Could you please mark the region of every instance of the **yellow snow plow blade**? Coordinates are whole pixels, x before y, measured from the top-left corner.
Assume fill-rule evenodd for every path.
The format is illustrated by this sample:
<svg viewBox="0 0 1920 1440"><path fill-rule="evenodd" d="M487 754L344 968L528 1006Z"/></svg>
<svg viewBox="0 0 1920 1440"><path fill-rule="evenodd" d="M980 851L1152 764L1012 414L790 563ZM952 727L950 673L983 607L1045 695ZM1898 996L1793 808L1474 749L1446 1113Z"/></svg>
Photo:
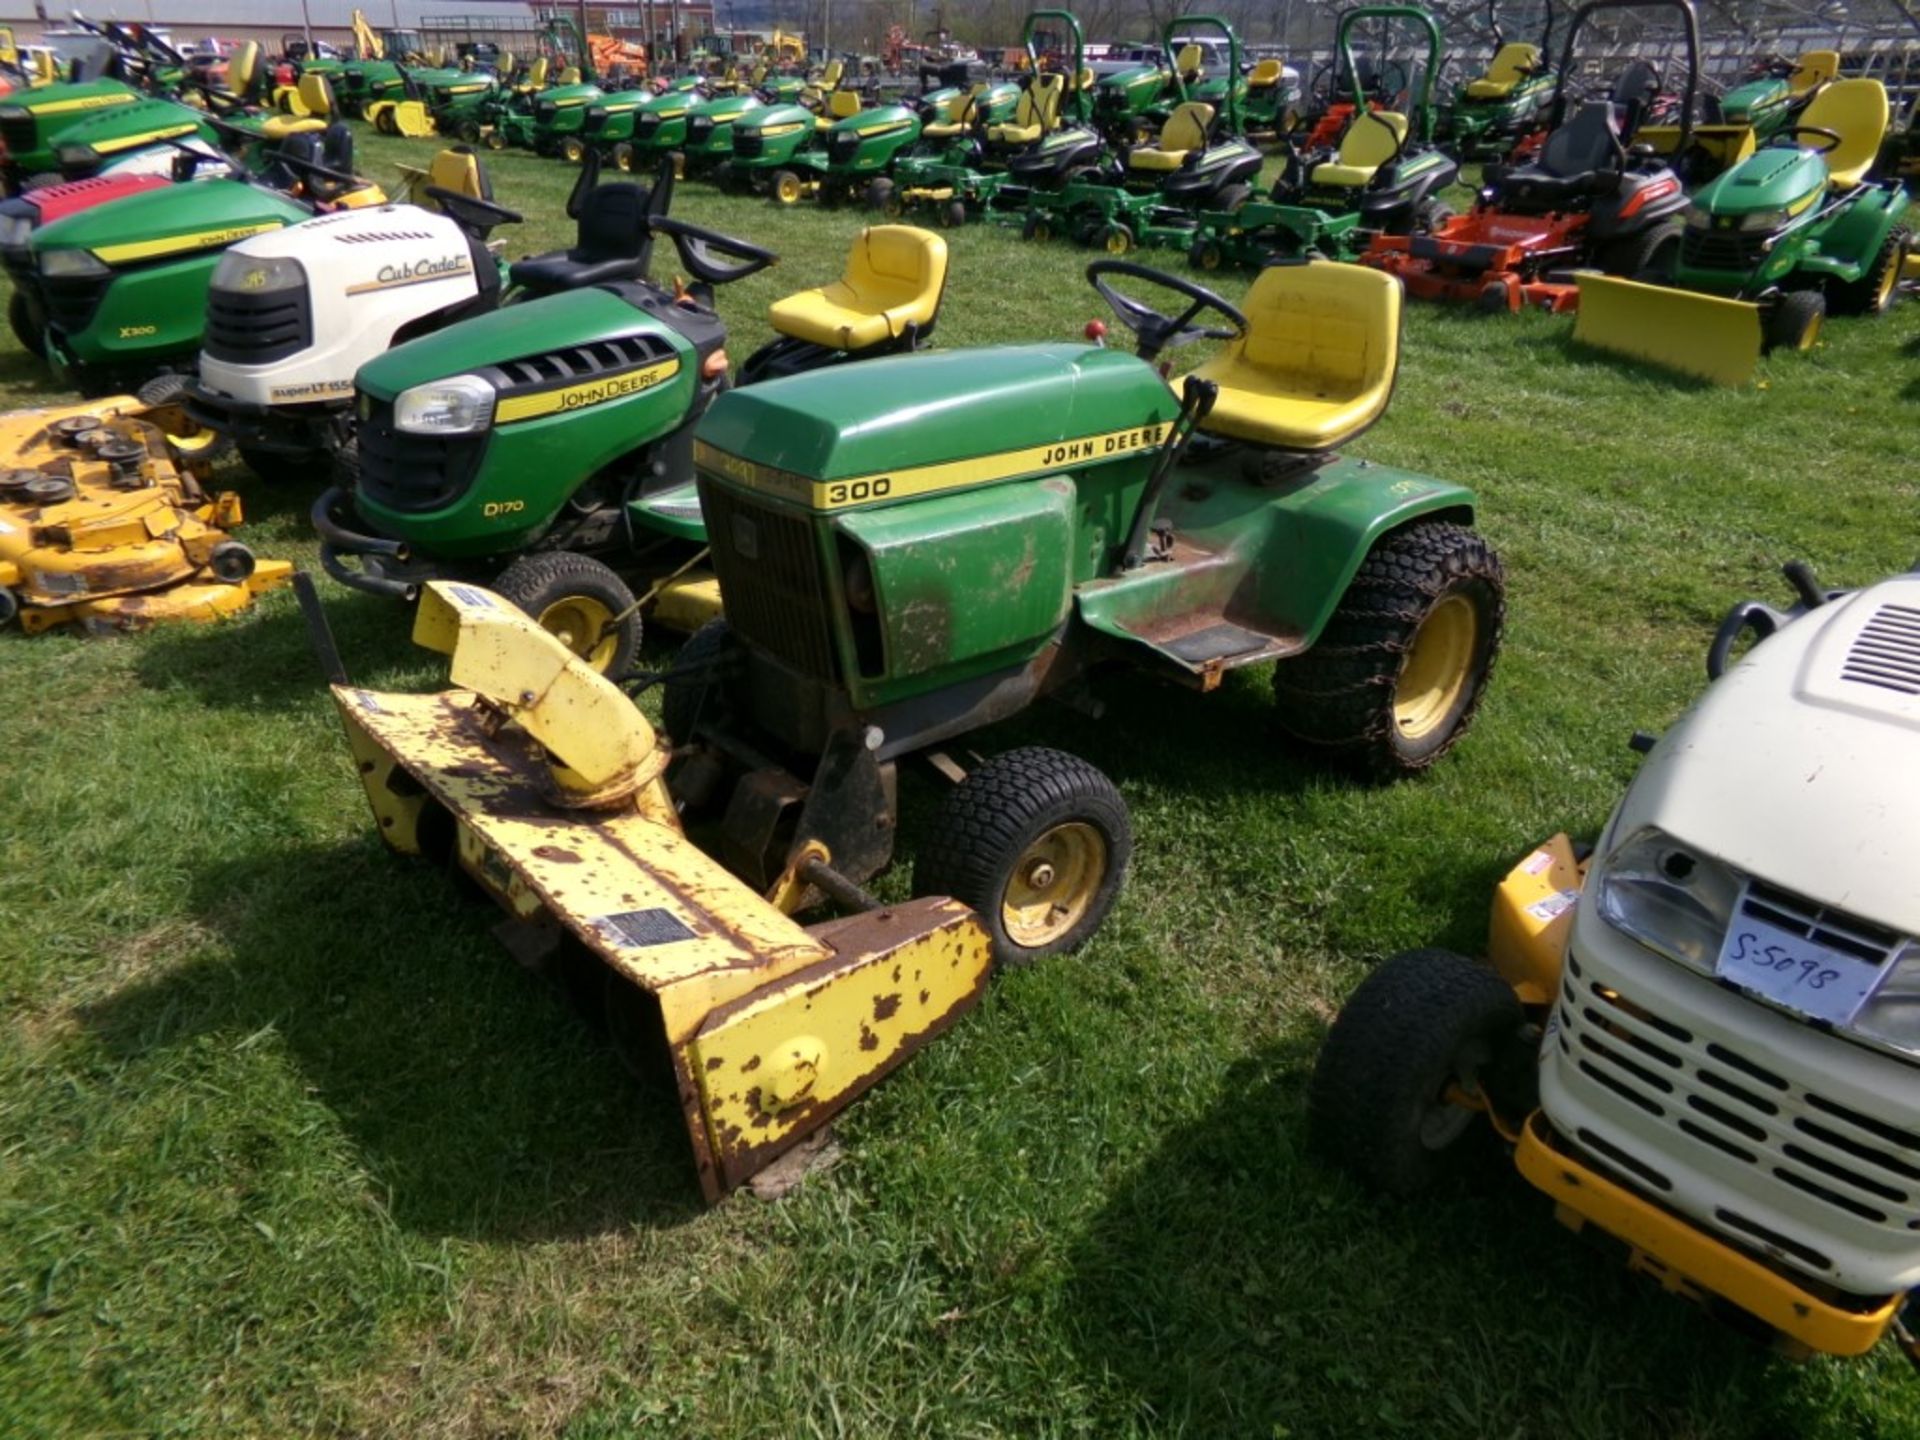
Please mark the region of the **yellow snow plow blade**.
<svg viewBox="0 0 1920 1440"><path fill-rule="evenodd" d="M990 940L975 912L951 898L923 897L804 927L697 847L684 832L664 778L670 748L628 698L516 607L478 586L430 581L419 601L416 642L451 655L454 690L436 694L373 693L337 680L332 688L381 836L393 850L454 862L512 917L502 933L521 960L553 973L577 998L592 997L622 1055L665 1057L706 1198L716 1201L810 1134L953 1023L977 1001L990 972ZM797 900L832 857L809 843L770 893ZM324 659L333 651L311 590L301 592Z"/></svg>
<svg viewBox="0 0 1920 1440"><path fill-rule="evenodd" d="M1760 308L1752 303L1584 272L1577 277L1579 300L1574 338L1579 342L1728 386L1748 383L1763 350Z"/></svg>

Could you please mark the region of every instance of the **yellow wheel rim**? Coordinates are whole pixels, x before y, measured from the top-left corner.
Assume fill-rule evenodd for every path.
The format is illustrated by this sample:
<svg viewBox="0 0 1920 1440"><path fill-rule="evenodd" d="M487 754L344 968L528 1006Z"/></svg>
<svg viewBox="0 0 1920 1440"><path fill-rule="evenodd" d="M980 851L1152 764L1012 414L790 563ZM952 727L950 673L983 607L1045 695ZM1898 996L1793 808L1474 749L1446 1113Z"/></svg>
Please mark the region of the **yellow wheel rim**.
<svg viewBox="0 0 1920 1440"><path fill-rule="evenodd" d="M218 441L218 432L202 428L197 428L187 433L170 433L166 436L170 445L177 453L188 456L198 455L211 448Z"/></svg>
<svg viewBox="0 0 1920 1440"><path fill-rule="evenodd" d="M1105 248L1109 254L1118 255L1125 254L1130 247L1130 241L1122 231L1114 230L1107 233Z"/></svg>
<svg viewBox="0 0 1920 1440"><path fill-rule="evenodd" d="M1394 697L1395 724L1402 738L1418 741L1428 738L1449 719L1469 684L1478 631L1478 615L1471 601L1462 594L1446 596L1419 626L1405 660Z"/></svg>
<svg viewBox="0 0 1920 1440"><path fill-rule="evenodd" d="M1017 859L1002 902L1002 925L1008 936L1024 948L1044 948L1069 932L1089 913L1108 868L1108 845L1099 830L1083 822L1067 822L1045 832Z"/></svg>
<svg viewBox="0 0 1920 1440"><path fill-rule="evenodd" d="M587 596L574 595L564 597L546 606L537 617L539 624L597 671L604 672L610 664L618 647L618 634L609 628L615 613L603 602Z"/></svg>
<svg viewBox="0 0 1920 1440"><path fill-rule="evenodd" d="M1897 283L1902 266L1901 256L1896 253L1884 270L1877 289L1876 302L1878 307L1884 307L1893 293Z"/></svg>
<svg viewBox="0 0 1920 1440"><path fill-rule="evenodd" d="M790 177L783 177L777 188L777 196L782 204L791 204L797 202L800 196L800 187L797 179Z"/></svg>
<svg viewBox="0 0 1920 1440"><path fill-rule="evenodd" d="M1810 350L1814 347L1823 325L1823 317L1816 314L1812 319L1796 348L1804 351Z"/></svg>

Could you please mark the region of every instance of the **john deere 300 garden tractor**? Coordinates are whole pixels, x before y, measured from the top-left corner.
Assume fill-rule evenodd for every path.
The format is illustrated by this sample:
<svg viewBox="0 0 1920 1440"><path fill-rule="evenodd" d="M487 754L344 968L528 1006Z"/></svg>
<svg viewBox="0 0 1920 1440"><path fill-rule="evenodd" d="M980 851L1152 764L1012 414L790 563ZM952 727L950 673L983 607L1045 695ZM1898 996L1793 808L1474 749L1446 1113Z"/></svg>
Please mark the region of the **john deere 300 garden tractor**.
<svg viewBox="0 0 1920 1440"><path fill-rule="evenodd" d="M453 654L454 693L407 697L335 688L382 835L398 850L452 860L523 921L524 950L599 999L617 1044L669 1055L708 1195L715 1197L824 1120L974 1000L990 968L1071 951L1098 930L1117 898L1133 842L1125 803L1111 780L1076 756L1036 746L965 762L944 748L1110 667L1209 692L1235 667L1275 660L1280 722L1301 740L1388 775L1426 766L1455 743L1479 702L1500 635L1504 585L1499 561L1469 526L1474 501L1456 485L1334 454L1386 409L1398 358L1400 288L1379 273L1319 261L1271 268L1253 286L1246 314L1200 286L1123 261L1101 260L1087 274L1140 344L1136 355L1078 342L896 356L735 389L715 399L699 429L694 464L729 617L696 634L665 678L664 737L568 649L485 590L436 581L418 613L416 639ZM881 906L863 886L893 860L906 762L918 755L953 783L918 841L912 900ZM1209 335L1230 339L1226 352L1170 386L1158 366L1165 350ZM829 903L857 913L801 931L784 914ZM1121 288L1130 284L1172 293L1172 316Z"/></svg>
<svg viewBox="0 0 1920 1440"><path fill-rule="evenodd" d="M1709 650L1707 694L1656 744L1590 853L1559 834L1516 864L1495 893L1488 964L1433 948L1388 958L1356 989L1331 1030L1310 1091L1310 1114L1319 1146L1368 1183L1403 1196L1419 1193L1476 1154L1468 1139L1484 1115L1564 1223L1644 1275L1792 1356L1865 1354L1887 1333L1918 1359L1911 1294L1920 1287L1920 892L1914 884L1920 763L1920 575L1906 574L1850 595L1822 590L1805 567L1790 567L1800 601L1787 614L1752 600L1731 610ZM1749 628L1762 639L1729 668L1731 646Z"/></svg>

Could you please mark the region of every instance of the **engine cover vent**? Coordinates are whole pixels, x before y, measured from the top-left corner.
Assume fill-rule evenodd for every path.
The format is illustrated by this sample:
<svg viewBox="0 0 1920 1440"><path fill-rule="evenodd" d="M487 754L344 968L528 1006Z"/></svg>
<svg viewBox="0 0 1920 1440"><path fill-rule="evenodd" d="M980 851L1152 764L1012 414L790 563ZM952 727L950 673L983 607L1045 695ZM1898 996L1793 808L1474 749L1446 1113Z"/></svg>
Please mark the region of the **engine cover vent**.
<svg viewBox="0 0 1920 1440"><path fill-rule="evenodd" d="M1910 695L1920 695L1920 607L1889 603L1881 605L1861 630L1848 651L1841 672L1842 679Z"/></svg>

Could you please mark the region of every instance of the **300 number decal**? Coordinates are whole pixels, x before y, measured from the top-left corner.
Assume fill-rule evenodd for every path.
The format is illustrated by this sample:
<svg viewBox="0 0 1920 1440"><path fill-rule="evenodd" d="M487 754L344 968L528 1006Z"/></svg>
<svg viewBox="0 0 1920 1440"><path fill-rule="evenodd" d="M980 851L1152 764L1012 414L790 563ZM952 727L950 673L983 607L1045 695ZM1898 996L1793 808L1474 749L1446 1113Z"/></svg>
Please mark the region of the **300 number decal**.
<svg viewBox="0 0 1920 1440"><path fill-rule="evenodd" d="M829 485L827 491L827 504L835 506L882 498L890 494L892 482L890 478L883 477L870 480L859 480L836 482Z"/></svg>

